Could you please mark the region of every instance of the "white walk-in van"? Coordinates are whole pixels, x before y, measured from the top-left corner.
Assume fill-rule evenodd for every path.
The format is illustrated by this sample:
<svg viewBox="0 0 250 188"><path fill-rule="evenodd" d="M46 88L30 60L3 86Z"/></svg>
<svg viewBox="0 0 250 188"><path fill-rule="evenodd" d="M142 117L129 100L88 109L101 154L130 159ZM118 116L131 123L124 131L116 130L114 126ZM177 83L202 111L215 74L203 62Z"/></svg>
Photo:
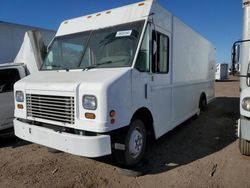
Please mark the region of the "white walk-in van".
<svg viewBox="0 0 250 188"><path fill-rule="evenodd" d="M240 110L240 116L238 121L238 125L237 135L239 138L239 147L241 154L250 156L250 23L250 0L242 0L243 18L242 39L234 43L232 51L232 73L238 74L240 69L240 75L238 75L240 78L240 106L239 104Z"/></svg>
<svg viewBox="0 0 250 188"><path fill-rule="evenodd" d="M134 165L140 161L145 151L147 138L151 136L157 139L192 116L197 115L214 97L215 53L215 49L213 45L154 1L144 1L138 3L85 16L63 22L50 46L40 70L37 74L26 77L15 84L15 118L14 122L15 134L22 139L80 156L93 157L105 156L113 153L118 161L129 166Z"/></svg>

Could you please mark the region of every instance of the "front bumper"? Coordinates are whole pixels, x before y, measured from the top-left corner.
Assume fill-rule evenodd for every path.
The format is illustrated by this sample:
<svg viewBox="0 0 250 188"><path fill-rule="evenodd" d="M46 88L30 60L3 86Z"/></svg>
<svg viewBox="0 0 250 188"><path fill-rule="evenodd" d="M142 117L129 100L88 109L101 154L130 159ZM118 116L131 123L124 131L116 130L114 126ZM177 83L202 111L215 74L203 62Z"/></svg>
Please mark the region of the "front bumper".
<svg viewBox="0 0 250 188"><path fill-rule="evenodd" d="M25 140L49 147L55 149L79 156L90 157L99 157L111 154L111 139L109 135L91 136L85 136L77 135L61 132L57 132L51 129L46 128L37 126L22 122L14 118L13 124L14 122L14 127L15 135L20 138Z"/></svg>

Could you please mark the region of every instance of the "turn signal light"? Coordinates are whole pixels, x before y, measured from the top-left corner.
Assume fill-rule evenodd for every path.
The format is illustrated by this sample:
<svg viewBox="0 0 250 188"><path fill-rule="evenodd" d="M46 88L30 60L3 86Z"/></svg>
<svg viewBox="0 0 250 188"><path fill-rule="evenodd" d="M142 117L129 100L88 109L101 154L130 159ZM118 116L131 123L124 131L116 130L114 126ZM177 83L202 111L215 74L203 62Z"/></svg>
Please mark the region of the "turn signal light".
<svg viewBox="0 0 250 188"><path fill-rule="evenodd" d="M95 119L96 118L95 114L91 113L85 113L85 118L90 119Z"/></svg>
<svg viewBox="0 0 250 188"><path fill-rule="evenodd" d="M18 104L17 107L19 109L23 109L24 108L22 104Z"/></svg>

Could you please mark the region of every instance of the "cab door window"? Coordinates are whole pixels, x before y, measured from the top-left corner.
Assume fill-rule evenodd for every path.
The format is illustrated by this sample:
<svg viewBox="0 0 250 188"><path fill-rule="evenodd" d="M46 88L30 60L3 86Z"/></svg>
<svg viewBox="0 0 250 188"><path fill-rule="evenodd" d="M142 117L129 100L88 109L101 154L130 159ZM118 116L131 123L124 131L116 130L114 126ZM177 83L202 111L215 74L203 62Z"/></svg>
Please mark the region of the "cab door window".
<svg viewBox="0 0 250 188"><path fill-rule="evenodd" d="M152 59L152 72L154 73L163 74L167 74L169 71L169 37L158 32L153 31L152 42L152 54L153 52Z"/></svg>
<svg viewBox="0 0 250 188"><path fill-rule="evenodd" d="M150 72L150 65L151 61L150 54L150 30L148 26L144 35L142 43L140 49L135 66L135 68L141 72Z"/></svg>

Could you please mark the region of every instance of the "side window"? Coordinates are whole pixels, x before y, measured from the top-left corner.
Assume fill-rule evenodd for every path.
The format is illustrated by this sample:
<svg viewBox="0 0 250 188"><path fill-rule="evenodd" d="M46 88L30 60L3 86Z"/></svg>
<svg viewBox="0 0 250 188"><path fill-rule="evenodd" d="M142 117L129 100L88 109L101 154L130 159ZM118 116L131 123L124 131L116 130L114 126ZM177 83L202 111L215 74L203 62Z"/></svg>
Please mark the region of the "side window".
<svg viewBox="0 0 250 188"><path fill-rule="evenodd" d="M135 66L135 68L142 72L149 72L150 70L150 60L151 62L150 54L150 42L149 44L150 39L149 28L147 28L146 32L145 32L141 47L139 52Z"/></svg>
<svg viewBox="0 0 250 188"><path fill-rule="evenodd" d="M152 44L153 54L153 60L152 69L153 73L157 73L161 74L162 73L166 73L166 75L169 71L169 37L160 33L156 32L153 32L153 40Z"/></svg>
<svg viewBox="0 0 250 188"><path fill-rule="evenodd" d="M16 81L17 81L21 78L20 77L19 73L17 69L2 69L4 70L0 70L0 93L10 92L13 91L13 87Z"/></svg>

